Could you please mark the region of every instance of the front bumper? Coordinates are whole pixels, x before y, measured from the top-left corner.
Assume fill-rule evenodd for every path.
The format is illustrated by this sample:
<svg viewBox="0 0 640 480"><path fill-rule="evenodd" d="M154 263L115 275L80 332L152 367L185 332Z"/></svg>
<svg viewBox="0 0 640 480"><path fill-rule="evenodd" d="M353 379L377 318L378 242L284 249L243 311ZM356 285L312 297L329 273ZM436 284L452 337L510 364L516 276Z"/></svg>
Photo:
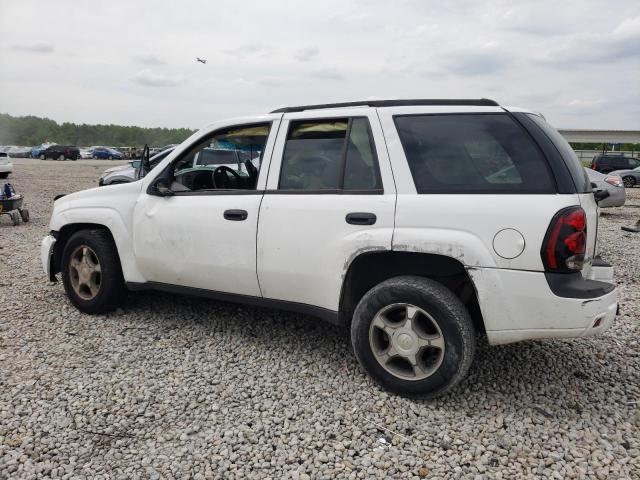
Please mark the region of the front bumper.
<svg viewBox="0 0 640 480"><path fill-rule="evenodd" d="M5 164L0 164L0 173L11 173L13 170L13 164L11 163L7 163Z"/></svg>
<svg viewBox="0 0 640 480"><path fill-rule="evenodd" d="M468 270L477 291L488 339L490 344L501 344L533 339L583 337L602 333L610 327L617 313L618 293L616 287L606 289L592 297L584 296L577 298L556 295L552 290L544 273L514 270L476 268ZM610 280L609 272L599 272L599 267L593 267L593 277L602 280Z"/></svg>
<svg viewBox="0 0 640 480"><path fill-rule="evenodd" d="M57 280L53 271L53 264L52 266L54 246L56 242L54 235L48 235L42 240L41 247L41 260L44 271L50 281L57 281Z"/></svg>

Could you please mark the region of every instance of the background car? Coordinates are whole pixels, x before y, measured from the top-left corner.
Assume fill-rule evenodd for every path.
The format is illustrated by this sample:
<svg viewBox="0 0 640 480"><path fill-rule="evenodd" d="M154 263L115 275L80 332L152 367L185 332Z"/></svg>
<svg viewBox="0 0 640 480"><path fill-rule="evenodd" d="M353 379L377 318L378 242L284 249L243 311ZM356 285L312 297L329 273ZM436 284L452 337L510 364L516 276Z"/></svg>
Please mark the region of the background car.
<svg viewBox="0 0 640 480"><path fill-rule="evenodd" d="M97 159L120 160L124 158L123 157L122 153L114 149L107 147L93 147L93 154L92 158Z"/></svg>
<svg viewBox="0 0 640 480"><path fill-rule="evenodd" d="M31 152L31 157L34 158L39 158L42 151L53 145L57 145L54 143L50 143L46 142L36 146L32 147Z"/></svg>
<svg viewBox="0 0 640 480"><path fill-rule="evenodd" d="M80 154L79 150L76 146L64 145L52 145L47 148L41 151L38 157L42 160L48 159L49 158L59 160L71 159L72 160L77 160Z"/></svg>
<svg viewBox="0 0 640 480"><path fill-rule="evenodd" d="M80 148L80 158L84 159L88 159L93 158L93 150L90 148Z"/></svg>
<svg viewBox="0 0 640 480"><path fill-rule="evenodd" d="M599 208L617 207L624 205L626 197L625 187L621 177L617 175L609 174L603 174L591 169L585 168L588 176L591 183L596 185L595 189L609 191L609 196L598 203Z"/></svg>
<svg viewBox="0 0 640 480"><path fill-rule="evenodd" d="M5 151L10 157L17 158L29 158L31 155L31 147L19 146L12 146Z"/></svg>
<svg viewBox="0 0 640 480"><path fill-rule="evenodd" d="M11 162L9 157L6 152L0 152L0 179L7 178L12 171L13 166Z"/></svg>
<svg viewBox="0 0 640 480"><path fill-rule="evenodd" d="M626 188L630 188L635 186L640 185L640 166L633 169L620 170L612 171L611 174L613 175L617 175L621 177Z"/></svg>
<svg viewBox="0 0 640 480"><path fill-rule="evenodd" d="M595 170L602 173L609 173L613 171L621 170L634 169L640 166L640 159L629 157L623 155L605 154L601 154L594 157L591 164L591 169Z"/></svg>
<svg viewBox="0 0 640 480"><path fill-rule="evenodd" d="M103 173L99 180L99 186L103 186L116 184L127 183L134 181L140 178L139 172L141 164L141 160L134 160L128 164L108 169ZM175 147L172 147L150 158L150 169L153 169L162 160L172 152Z"/></svg>

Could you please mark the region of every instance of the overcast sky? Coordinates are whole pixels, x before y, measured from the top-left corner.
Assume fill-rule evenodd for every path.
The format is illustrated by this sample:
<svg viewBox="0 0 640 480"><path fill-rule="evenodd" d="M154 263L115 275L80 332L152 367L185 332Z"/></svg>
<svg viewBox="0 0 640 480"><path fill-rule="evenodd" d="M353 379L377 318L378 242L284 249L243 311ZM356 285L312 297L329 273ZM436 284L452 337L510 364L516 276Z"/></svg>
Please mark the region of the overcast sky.
<svg viewBox="0 0 640 480"><path fill-rule="evenodd" d="M504 105L517 105L542 112L555 127L640 129L640 1L509 1L345 0L301 1L251 0L235 1L161 0L137 1L65 1L0 0L0 113L45 116L60 121L196 128L225 117L266 112L279 106L376 98L492 98ZM196 62L196 56L208 59L207 65Z"/></svg>

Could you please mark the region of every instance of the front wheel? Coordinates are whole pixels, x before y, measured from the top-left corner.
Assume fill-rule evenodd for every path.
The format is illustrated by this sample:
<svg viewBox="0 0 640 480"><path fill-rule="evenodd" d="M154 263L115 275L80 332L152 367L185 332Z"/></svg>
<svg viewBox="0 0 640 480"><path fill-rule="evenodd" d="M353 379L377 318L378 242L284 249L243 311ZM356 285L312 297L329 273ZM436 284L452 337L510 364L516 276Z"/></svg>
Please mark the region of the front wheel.
<svg viewBox="0 0 640 480"><path fill-rule="evenodd" d="M42 155L39 155L39 159L41 160L45 160L45 158L46 158L44 154L40 154Z"/></svg>
<svg viewBox="0 0 640 480"><path fill-rule="evenodd" d="M96 229L94 230L81 230L72 235L64 247L61 266L62 276L65 290L70 300L80 311L91 314L105 313L114 310L123 304L126 297L126 291L119 258L115 244L111 236L104 230Z"/></svg>
<svg viewBox="0 0 640 480"><path fill-rule="evenodd" d="M0 179L4 179L8 177L9 176L9 172L3 172L1 173L0 174Z"/></svg>
<svg viewBox="0 0 640 480"><path fill-rule="evenodd" d="M65 160L65 156L61 154L60 156L59 154L58 161L63 161Z"/></svg>
<svg viewBox="0 0 640 480"><path fill-rule="evenodd" d="M622 178L625 188L631 188L635 186L636 182L635 178L631 176L626 176Z"/></svg>
<svg viewBox="0 0 640 480"><path fill-rule="evenodd" d="M427 278L412 276L404 276L390 279L378 285L365 294L356 307L351 327L352 346L359 362L368 374L387 390L412 397L432 398L443 394L455 386L467 373L475 354L475 334L472 321L465 307L455 294L441 284Z"/></svg>

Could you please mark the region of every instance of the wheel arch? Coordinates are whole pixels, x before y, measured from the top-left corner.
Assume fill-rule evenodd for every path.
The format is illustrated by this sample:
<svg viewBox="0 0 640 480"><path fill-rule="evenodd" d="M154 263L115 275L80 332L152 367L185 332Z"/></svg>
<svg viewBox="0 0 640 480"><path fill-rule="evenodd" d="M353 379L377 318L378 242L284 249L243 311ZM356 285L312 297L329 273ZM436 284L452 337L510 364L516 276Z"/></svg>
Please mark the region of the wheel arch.
<svg viewBox="0 0 640 480"><path fill-rule="evenodd" d="M121 266L123 275L126 281L139 282L144 282L145 280L139 272L135 260L133 253L131 240L123 221L119 216L114 218L113 215L104 215L108 212L101 211L96 213L94 210L95 215L90 215L90 211L95 209L82 209L85 218L78 218L72 221L59 225L52 225L56 240L53 250L52 267L52 274L59 273L62 254L64 247L71 236L78 231L89 229L101 229L107 231L114 242ZM99 219L104 221L95 221Z"/></svg>
<svg viewBox="0 0 640 480"><path fill-rule="evenodd" d="M450 256L431 253L384 250L378 251L364 252L353 259L344 277L341 290L339 312L339 322L346 325L350 324L353 313L357 304L364 295L368 291L376 285L390 278L406 275L414 275L432 279L442 284L453 292L464 304L473 320L476 331L485 332L485 326L479 304L477 292L473 281L462 262Z"/></svg>

